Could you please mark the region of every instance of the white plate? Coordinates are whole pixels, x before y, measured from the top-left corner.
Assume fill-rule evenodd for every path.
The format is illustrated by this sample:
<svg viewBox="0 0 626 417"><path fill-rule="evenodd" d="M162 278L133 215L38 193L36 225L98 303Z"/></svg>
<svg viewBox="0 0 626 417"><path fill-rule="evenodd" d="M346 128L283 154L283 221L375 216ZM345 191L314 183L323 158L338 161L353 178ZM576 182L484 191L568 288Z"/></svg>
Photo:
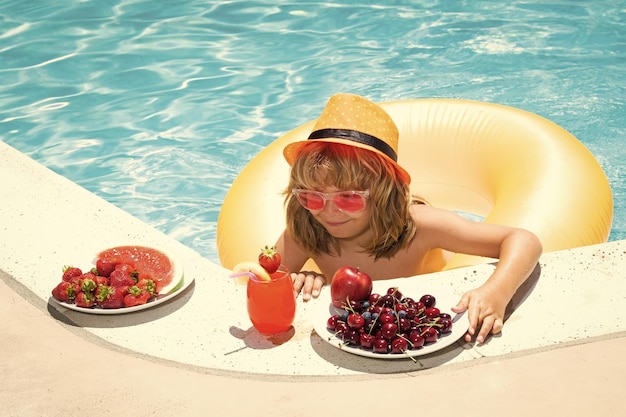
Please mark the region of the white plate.
<svg viewBox="0 0 626 417"><path fill-rule="evenodd" d="M404 353L396 354L384 354L362 349L358 347L353 347L346 344L327 328L327 321L330 316L336 314L337 310L330 301L330 291L324 291L320 296L318 308L314 312L313 325L316 332L322 339L337 348L356 355L379 359L405 359L430 354L445 348L453 344L465 334L469 326L468 322L464 315L453 313L450 308L456 304L460 298L444 288L420 282L419 278L404 279L399 283L395 279L393 285L388 281L374 281L372 293L386 294L388 287L397 286L399 291L405 296L418 300L422 295L429 294L436 298L436 306L441 312L450 314L453 319L452 331L441 337L434 343L426 345L420 349L408 350Z"/></svg>
<svg viewBox="0 0 626 417"><path fill-rule="evenodd" d="M79 307L72 303L61 302L53 297L49 299L68 309L83 313L99 315L114 315L125 314L152 308L175 297L186 289L193 281L193 279L185 279L183 266L179 259L171 254L161 249L156 249L168 255L174 269L174 273L172 281L168 286L164 287L159 295L154 299L144 304L131 307L126 307L110 309L105 309L97 307L89 308ZM95 261L86 261L85 265L93 265Z"/></svg>

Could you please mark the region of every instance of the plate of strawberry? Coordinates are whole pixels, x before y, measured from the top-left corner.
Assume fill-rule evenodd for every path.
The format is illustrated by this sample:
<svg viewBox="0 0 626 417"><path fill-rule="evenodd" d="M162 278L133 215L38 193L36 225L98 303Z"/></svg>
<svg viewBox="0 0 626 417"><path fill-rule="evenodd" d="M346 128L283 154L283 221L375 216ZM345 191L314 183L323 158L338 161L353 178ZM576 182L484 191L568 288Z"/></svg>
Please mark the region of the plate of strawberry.
<svg viewBox="0 0 626 417"><path fill-rule="evenodd" d="M106 249L98 253L90 265L84 269L78 266L64 265L60 279L51 292L53 302L72 310L92 314L124 314L156 306L176 296L191 284L192 280L186 280L180 263L175 257L160 250L144 246L128 245Z"/></svg>

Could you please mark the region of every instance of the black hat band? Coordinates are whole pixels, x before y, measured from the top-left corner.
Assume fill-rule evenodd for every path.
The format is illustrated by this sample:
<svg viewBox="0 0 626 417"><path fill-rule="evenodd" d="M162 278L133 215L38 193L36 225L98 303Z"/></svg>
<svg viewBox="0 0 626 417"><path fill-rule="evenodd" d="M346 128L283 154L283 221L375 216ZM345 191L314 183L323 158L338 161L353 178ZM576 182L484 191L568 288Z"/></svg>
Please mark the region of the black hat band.
<svg viewBox="0 0 626 417"><path fill-rule="evenodd" d="M321 129L311 133L308 138L308 140L312 140L328 138L334 138L350 140L352 141L370 146L383 153L395 162L397 162L397 155L393 148L379 138L358 131L346 129Z"/></svg>

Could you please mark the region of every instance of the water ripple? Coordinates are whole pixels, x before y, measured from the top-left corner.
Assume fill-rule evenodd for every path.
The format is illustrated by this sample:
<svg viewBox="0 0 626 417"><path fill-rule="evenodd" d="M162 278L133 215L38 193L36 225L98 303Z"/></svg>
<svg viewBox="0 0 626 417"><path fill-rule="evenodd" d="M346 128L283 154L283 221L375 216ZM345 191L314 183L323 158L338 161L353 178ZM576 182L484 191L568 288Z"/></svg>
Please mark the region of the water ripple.
<svg viewBox="0 0 626 417"><path fill-rule="evenodd" d="M215 226L221 203L230 184L248 161L277 136L317 116L328 96L337 91L355 92L377 100L429 97L449 97L496 102L529 110L555 121L578 137L595 154L609 177L615 196L616 218L610 239L626 239L625 152L626 121L623 116L626 93L626 1L611 0L564 2L523 1L499 2L442 1L418 2L393 1L370 5L341 0L331 2L163 0L157 6L146 0L28 2L17 0L0 0L0 139L207 256L215 260Z"/></svg>

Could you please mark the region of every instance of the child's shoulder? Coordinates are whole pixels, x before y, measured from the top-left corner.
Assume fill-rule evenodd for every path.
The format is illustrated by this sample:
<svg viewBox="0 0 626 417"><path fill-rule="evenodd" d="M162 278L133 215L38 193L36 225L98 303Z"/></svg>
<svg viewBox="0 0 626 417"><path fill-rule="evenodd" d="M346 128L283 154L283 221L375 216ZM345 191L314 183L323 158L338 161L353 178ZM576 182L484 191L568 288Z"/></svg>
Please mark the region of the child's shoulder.
<svg viewBox="0 0 626 417"><path fill-rule="evenodd" d="M430 205L424 204L412 204L410 210L411 214L413 215L418 214L422 214L426 215L427 214L434 215L441 212L442 211L446 211L444 210Z"/></svg>
<svg viewBox="0 0 626 417"><path fill-rule="evenodd" d="M418 225L428 224L431 223L446 222L456 218L457 216L454 212L444 209L432 206L430 205L416 204L411 206L410 212L413 219Z"/></svg>

